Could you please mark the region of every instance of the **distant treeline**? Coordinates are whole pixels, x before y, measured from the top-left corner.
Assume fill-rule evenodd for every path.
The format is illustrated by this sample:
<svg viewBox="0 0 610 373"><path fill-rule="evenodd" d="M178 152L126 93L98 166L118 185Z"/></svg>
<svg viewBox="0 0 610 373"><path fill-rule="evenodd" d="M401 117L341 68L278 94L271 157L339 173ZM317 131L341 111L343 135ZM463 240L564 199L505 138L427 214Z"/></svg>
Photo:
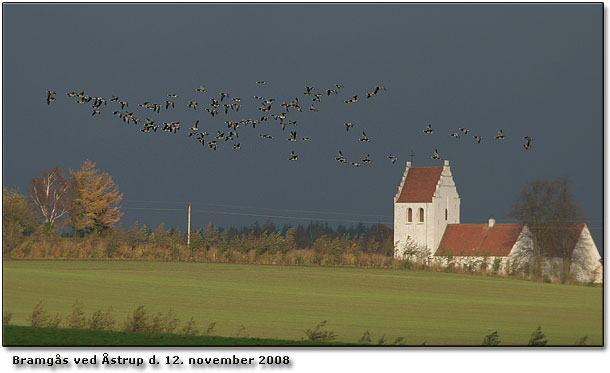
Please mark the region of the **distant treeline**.
<svg viewBox="0 0 610 373"><path fill-rule="evenodd" d="M383 224L330 227L327 223L311 223L306 226L300 225L295 228L289 225L278 227L269 221L262 226L257 224L247 227L223 229L209 224L204 231L200 228L191 232L190 245L187 245L187 236L179 227L166 228L164 222L152 230L137 223L125 230L120 225L116 228L83 237L73 237L41 229L24 235L19 243L14 240L5 241L3 251L5 257L16 259L143 259L154 260L265 264L308 265L340 265L394 268L400 265L393 256L393 229ZM14 247L7 247L8 242L17 243Z"/></svg>

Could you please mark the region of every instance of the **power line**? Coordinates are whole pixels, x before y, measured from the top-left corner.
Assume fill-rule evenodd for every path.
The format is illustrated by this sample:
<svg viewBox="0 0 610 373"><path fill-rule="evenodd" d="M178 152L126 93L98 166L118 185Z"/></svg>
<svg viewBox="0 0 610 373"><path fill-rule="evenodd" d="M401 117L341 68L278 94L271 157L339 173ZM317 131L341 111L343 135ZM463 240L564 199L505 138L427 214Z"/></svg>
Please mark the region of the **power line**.
<svg viewBox="0 0 610 373"><path fill-rule="evenodd" d="M205 210L201 210L193 209L192 212L220 214L232 215L241 216L264 217L268 218L289 219L307 220L322 221L336 221L340 222L361 223L376 224L381 223L389 225L393 225L393 223L382 221L371 221L357 220L335 219L307 217L286 216L276 215L257 214L245 213L229 212L225 211ZM180 211L184 213L185 209L157 208L148 208L124 207L124 209L133 210L143 210L166 211Z"/></svg>
<svg viewBox="0 0 610 373"><path fill-rule="evenodd" d="M306 210L282 209L263 207L238 205L220 204L216 204L197 202L190 202L194 205L215 206L235 208L242 208L263 210L276 211L292 212L315 213L341 215L368 216L381 217L392 218L394 215L372 214L367 214L348 212L338 212L324 211ZM170 201L152 200L125 200L123 201L142 202L158 202L162 203L183 204L189 204L185 202Z"/></svg>
<svg viewBox="0 0 610 373"><path fill-rule="evenodd" d="M213 210L199 210L193 209L192 212L220 214L239 216L264 217L266 218L289 219L316 221L331 221L355 223L377 224L382 223L388 225L393 226L393 222L381 221L354 220L326 218L304 217L291 216L262 214L244 213L233 212ZM132 210L170 211L177 211L184 212L185 208L160 208L138 207L123 207L123 209ZM581 229L577 227L568 227L560 228L546 227L546 229ZM589 227L588 229L601 229L603 228ZM468 219L471 220L481 220L479 219ZM488 221L486 219L482 221Z"/></svg>

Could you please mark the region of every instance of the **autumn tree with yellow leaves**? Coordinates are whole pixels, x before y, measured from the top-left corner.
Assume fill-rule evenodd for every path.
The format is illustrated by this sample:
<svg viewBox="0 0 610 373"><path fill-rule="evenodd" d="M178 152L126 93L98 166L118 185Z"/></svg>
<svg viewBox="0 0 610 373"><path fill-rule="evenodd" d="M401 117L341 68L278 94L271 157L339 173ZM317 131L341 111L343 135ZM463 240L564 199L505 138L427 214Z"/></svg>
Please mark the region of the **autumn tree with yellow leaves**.
<svg viewBox="0 0 610 373"><path fill-rule="evenodd" d="M120 210L119 204L124 196L119 193L119 189L108 173L100 173L100 171L95 169L96 163L86 160L78 171L70 171L73 182L73 186L71 202L71 222L73 233L81 233L102 232L108 229L118 222L123 214Z"/></svg>

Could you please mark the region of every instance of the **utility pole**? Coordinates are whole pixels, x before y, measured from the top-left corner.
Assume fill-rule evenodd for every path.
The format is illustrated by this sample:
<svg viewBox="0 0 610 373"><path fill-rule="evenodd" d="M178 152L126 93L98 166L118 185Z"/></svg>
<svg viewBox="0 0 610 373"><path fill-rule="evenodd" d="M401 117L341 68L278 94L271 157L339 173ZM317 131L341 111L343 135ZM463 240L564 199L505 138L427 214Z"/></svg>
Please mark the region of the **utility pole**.
<svg viewBox="0 0 610 373"><path fill-rule="evenodd" d="M190 239L191 221L191 205L189 202L188 211L188 215L187 234L187 246L190 247Z"/></svg>

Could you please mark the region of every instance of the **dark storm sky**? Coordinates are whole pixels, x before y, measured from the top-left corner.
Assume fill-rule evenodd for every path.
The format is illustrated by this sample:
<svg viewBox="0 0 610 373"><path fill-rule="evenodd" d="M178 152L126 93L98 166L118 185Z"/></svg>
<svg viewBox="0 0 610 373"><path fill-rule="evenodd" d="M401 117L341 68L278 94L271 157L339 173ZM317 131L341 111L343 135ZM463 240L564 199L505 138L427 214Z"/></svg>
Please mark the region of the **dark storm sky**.
<svg viewBox="0 0 610 373"><path fill-rule="evenodd" d="M186 227L186 203L193 202L193 226L239 226L267 220L268 214L276 224L308 224L308 217L346 224L361 221L392 221L393 201L409 152L415 152L415 166L442 165L430 158L435 148L444 159L449 159L460 196L462 222L484 222L492 215L503 222L518 192L528 181L569 175L577 202L582 206L597 244L601 248L603 206L602 65L602 4L495 5L437 4L336 5L326 4L231 4L135 5L3 4L3 185L27 192L30 180L46 168L78 169L86 158L111 175L124 195L124 224L129 227L136 219L152 228L164 220L170 226ZM284 111L278 104L299 97L304 113L290 111L287 119L299 122L283 131L275 120L239 129L240 151L231 150L231 142L222 142L216 152L186 136L195 120L211 134L226 130L225 120L261 117L254 95L277 99L270 114ZM102 115L91 116L89 104L79 105L65 94L71 90L109 99L113 94L129 102L129 111L139 118L182 122L178 134L139 132L140 126L125 123L111 113L120 109L115 102L102 107ZM242 99L241 111L212 118L204 109L221 91ZM339 95L323 96L316 113L308 111L312 98L303 95L305 85L322 92L338 83L345 84ZM145 101L163 103L169 93L177 93L176 108L157 114L136 105ZM370 154L374 162L357 168L334 161L339 149L352 162ZM298 137L311 136L309 143L284 141L296 128ZM457 140L448 135L462 126L473 132ZM380 84L388 89L369 99L365 95ZM47 106L45 91L56 90L56 101ZM531 150L522 149L525 134L533 137ZM507 139L502 142L492 139L501 128ZM357 140L364 129L371 140L368 144ZM421 133L428 123L436 130L432 136ZM349 106L343 102L357 93L358 102ZM189 100L200 102L196 111L186 107ZM394 166L387 158L389 152L400 157ZM471 134L483 135L482 144L476 145ZM298 162L288 162L291 150L298 154ZM275 138L265 141L258 135L270 132ZM356 126L346 133L344 122L353 122ZM209 91L203 94L195 91L202 83ZM139 210L126 208L146 208L167 210Z"/></svg>

